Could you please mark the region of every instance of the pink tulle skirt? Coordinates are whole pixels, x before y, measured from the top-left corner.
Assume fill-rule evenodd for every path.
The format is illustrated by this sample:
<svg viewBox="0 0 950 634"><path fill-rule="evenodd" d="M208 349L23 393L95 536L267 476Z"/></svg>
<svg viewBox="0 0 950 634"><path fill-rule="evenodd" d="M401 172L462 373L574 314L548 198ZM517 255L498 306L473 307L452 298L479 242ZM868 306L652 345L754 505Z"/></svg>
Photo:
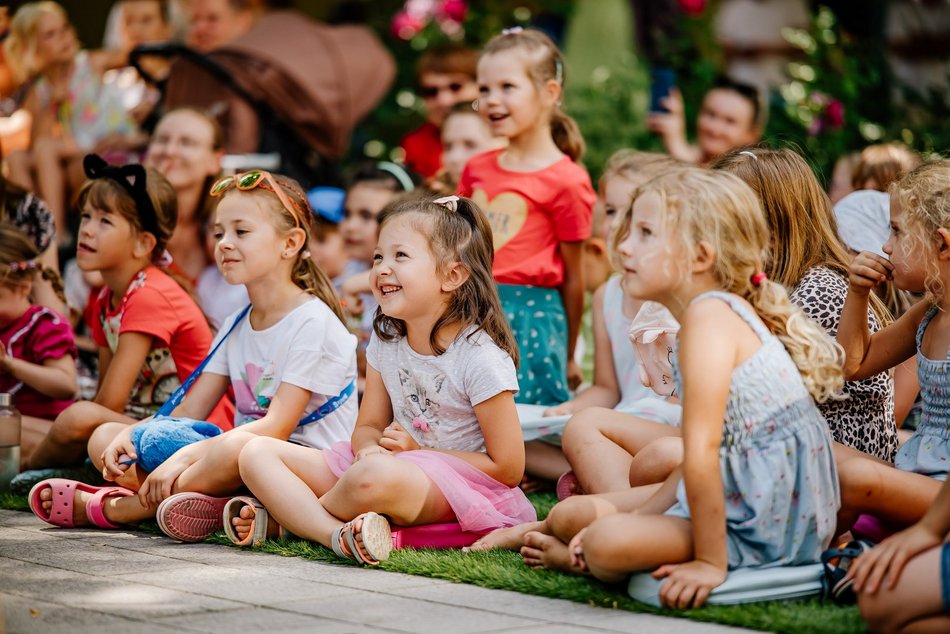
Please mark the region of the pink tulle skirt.
<svg viewBox="0 0 950 634"><path fill-rule="evenodd" d="M463 531L482 533L487 533L497 528L508 527L536 520L536 512L521 490L505 486L459 458L435 451L417 450L397 453L394 457L418 465L439 489L451 507ZM335 476L339 477L353 464L354 456L350 442L339 442L323 452L324 459Z"/></svg>

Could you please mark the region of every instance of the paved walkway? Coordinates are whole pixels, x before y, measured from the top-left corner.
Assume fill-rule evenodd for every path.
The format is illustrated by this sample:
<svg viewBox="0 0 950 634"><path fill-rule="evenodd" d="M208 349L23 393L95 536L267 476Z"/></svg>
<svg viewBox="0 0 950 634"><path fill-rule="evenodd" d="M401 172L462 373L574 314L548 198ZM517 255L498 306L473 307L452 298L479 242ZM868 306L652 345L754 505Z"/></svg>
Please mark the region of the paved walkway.
<svg viewBox="0 0 950 634"><path fill-rule="evenodd" d="M178 544L163 537L120 531L49 528L29 514L0 510L0 633L133 634L200 632L317 632L327 634L374 632L532 634L604 633L617 632L658 633L741 632L732 628L595 607L569 602L382 571L339 566L207 544Z"/></svg>

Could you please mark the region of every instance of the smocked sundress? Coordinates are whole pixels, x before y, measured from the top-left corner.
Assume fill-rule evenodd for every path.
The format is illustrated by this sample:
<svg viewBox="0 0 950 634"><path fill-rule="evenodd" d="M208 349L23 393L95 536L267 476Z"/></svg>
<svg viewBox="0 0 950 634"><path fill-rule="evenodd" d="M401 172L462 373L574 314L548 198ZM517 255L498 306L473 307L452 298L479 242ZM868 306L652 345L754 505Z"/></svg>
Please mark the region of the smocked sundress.
<svg viewBox="0 0 950 634"><path fill-rule="evenodd" d="M925 356L921 350L921 346L923 335L930 321L937 312L939 307L933 306L926 314L919 327L916 335L918 375L921 399L923 406L920 421L914 435L899 449L894 465L901 470L919 473L940 480L946 480L950 464L950 349L944 359L933 360Z"/></svg>
<svg viewBox="0 0 950 634"><path fill-rule="evenodd" d="M729 569L816 563L833 536L840 502L838 479L831 447L832 439L826 423L805 386L797 368L782 344L739 297L723 292L707 292L692 301L715 298L725 302L749 325L762 342L760 348L732 372L719 456L721 476L724 490ZM690 515L684 484L681 480L677 493L677 501L667 514L688 519ZM674 354L673 370L679 393L683 393L678 360Z"/></svg>

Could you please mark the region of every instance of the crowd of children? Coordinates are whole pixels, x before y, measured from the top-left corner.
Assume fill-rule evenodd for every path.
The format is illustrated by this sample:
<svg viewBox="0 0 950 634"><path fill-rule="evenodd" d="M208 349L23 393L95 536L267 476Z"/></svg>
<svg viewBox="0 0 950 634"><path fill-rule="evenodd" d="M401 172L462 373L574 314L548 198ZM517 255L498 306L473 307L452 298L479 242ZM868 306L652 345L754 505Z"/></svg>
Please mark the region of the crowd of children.
<svg viewBox="0 0 950 634"><path fill-rule="evenodd" d="M35 111L35 150L18 165L52 205L0 179L0 391L12 393L23 415L22 470L74 466L89 458L107 486L63 478L42 478L29 493L30 509L50 525L112 528L154 517L166 535L193 542L223 529L236 544L255 544L288 531L366 565L384 561L393 547L392 529L433 525L478 537L470 549L517 548L527 564L617 582L640 570L664 580L659 597L667 607L699 607L733 570L814 563L842 535L880 541L846 573L865 617L886 630L947 629L950 606L950 489L942 483L950 470L950 320L950 161L920 157L897 145L868 148L855 164L851 192L834 207L805 160L793 150L753 146L764 128L758 99L739 83L719 82L702 103L697 147L686 146L681 99L675 91L651 122L671 156L622 149L608 161L596 193L582 164L582 132L562 108L566 64L554 41L537 29L507 29L476 52L454 46L425 54L416 75L428 120L405 139L406 165L383 161L359 165L344 192L323 187L308 194L291 178L257 169L221 177L221 131L202 110L178 109L162 115L140 163L117 160L118 138L100 132L111 112L83 103L101 71L96 58L79 50L64 12L53 2L37 2L18 11L7 48L35 79L28 103ZM97 386L91 399L77 399L76 323L87 327L98 355ZM546 415L571 417L561 433L524 443L517 404L543 406ZM558 504L540 521L521 487L526 474L557 484ZM66 304L51 242L75 243L72 315L61 314ZM576 352L589 289L593 337L594 379L585 387ZM70 238L64 185L74 179L80 223Z"/></svg>

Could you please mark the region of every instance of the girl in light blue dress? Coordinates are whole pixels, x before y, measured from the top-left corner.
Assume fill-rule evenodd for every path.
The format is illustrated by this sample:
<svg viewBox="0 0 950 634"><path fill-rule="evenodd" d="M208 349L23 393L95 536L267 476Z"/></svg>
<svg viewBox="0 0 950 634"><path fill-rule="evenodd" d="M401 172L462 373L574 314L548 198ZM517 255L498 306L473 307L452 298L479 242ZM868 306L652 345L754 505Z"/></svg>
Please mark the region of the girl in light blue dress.
<svg viewBox="0 0 950 634"><path fill-rule="evenodd" d="M870 553L859 558L848 572L863 602L876 602L874 595L886 585L888 591L902 588L903 596L923 596L901 574L906 562L943 540L945 528L925 518L934 516L931 505L943 506L946 495L939 499L940 481L946 481L950 467L950 318L947 311L950 299L950 160L925 162L891 186L890 209L891 236L882 248L887 258L865 251L856 256L849 269L849 289L838 332L838 340L846 352L845 375L859 377L896 366L916 354L922 406L922 418L914 435L899 449L893 468L856 452L838 450L842 497L841 529L849 528L857 515L865 512L877 519L868 523L866 515L852 530L856 532L870 526L885 534L920 523L886 539ZM871 335L857 317L857 311L866 308L872 288L887 280L902 289L927 295L887 328ZM935 538L921 541L919 526L928 524ZM916 606L905 604L902 613L906 615ZM950 554L943 573L950 576ZM889 598L883 605L893 605Z"/></svg>
<svg viewBox="0 0 950 634"><path fill-rule="evenodd" d="M829 430L814 402L834 397L841 389L840 351L826 334L791 304L783 287L765 278L764 270L770 235L757 199L748 186L730 174L688 168L667 173L642 186L635 196L628 237L619 246L628 293L664 304L681 324L673 371L683 406L682 432L685 456L683 466L633 513L623 512L602 516L572 538L567 548L572 565L605 581L619 581L631 572L655 570L656 578L667 578L659 593L664 605L683 608L700 605L731 569L814 563L833 536L840 498Z"/></svg>

